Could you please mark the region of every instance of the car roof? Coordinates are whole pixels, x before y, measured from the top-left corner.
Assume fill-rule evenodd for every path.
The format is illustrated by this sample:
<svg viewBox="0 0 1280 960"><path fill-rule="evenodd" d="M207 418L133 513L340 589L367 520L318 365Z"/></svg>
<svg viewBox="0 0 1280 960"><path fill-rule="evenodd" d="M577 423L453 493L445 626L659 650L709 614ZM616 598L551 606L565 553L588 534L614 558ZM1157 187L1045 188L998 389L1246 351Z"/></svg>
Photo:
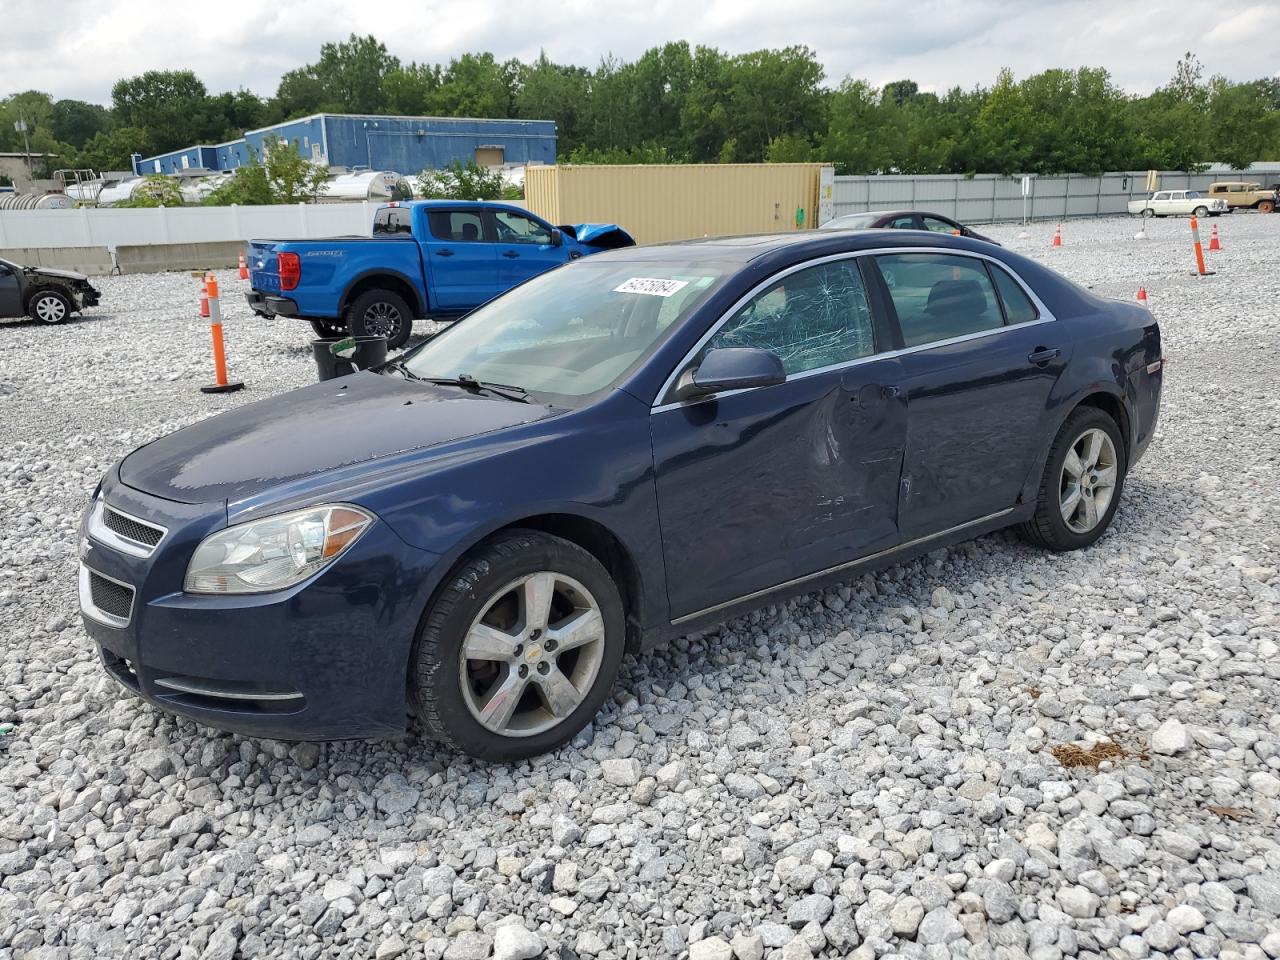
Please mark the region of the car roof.
<svg viewBox="0 0 1280 960"><path fill-rule="evenodd" d="M593 254L591 260L663 262L716 261L743 265L773 255L797 261L830 254L871 250L889 247L953 247L958 250L991 254L992 244L953 235L901 229L877 229L866 231L836 231L808 230L783 233L701 238L624 248Z"/></svg>

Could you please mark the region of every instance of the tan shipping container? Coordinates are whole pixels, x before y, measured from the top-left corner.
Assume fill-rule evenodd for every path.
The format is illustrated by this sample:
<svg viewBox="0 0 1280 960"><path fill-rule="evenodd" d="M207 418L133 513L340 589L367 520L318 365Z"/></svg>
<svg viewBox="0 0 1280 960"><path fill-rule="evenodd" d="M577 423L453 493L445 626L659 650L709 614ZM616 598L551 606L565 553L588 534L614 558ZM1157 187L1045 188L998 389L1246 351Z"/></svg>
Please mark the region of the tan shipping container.
<svg viewBox="0 0 1280 960"><path fill-rule="evenodd" d="M695 165L567 165L527 166L524 195L530 210L555 224L616 222L642 244L709 236L785 232L816 227L822 164L703 164ZM800 224L796 212L803 211Z"/></svg>

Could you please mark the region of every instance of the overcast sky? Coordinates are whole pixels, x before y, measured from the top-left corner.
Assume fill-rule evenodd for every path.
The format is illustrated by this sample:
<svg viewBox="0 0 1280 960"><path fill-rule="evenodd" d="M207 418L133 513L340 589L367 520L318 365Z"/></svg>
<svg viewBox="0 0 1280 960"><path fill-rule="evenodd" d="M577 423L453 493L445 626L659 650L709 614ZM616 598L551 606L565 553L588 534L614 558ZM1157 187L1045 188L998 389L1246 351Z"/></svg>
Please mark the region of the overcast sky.
<svg viewBox="0 0 1280 960"><path fill-rule="evenodd" d="M648 47L678 38L734 52L801 43L815 49L831 85L850 75L878 84L909 77L928 90L990 83L1004 65L1020 77L1053 66L1104 66L1127 91L1144 93L1168 79L1184 50L1194 50L1208 74L1223 73L1236 81L1275 74L1280 67L1280 0L1187 8L1183 4L1145 0L1070 0L1048 3L995 0L824 0L375 0L234 0L222 3L175 3L162 0L0 0L0 96L30 88L107 104L114 80L150 69L192 68L213 92L242 87L271 96L282 72L316 59L322 42L373 32L401 60L444 62L466 51L490 51L500 58L534 58L541 47L555 60L594 67L608 53L630 60Z"/></svg>

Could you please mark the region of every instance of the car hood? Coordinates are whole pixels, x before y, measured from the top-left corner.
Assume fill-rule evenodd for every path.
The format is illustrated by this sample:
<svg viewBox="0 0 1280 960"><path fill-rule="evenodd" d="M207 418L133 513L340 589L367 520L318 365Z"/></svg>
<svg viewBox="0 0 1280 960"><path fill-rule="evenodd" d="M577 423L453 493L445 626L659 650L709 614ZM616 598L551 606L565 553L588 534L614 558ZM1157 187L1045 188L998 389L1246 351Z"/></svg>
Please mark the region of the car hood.
<svg viewBox="0 0 1280 960"><path fill-rule="evenodd" d="M621 248L635 245L635 241L629 233L616 224L585 223L581 224L560 226L559 229L568 234L582 244L609 249Z"/></svg>
<svg viewBox="0 0 1280 960"><path fill-rule="evenodd" d="M86 282L90 279L87 274L71 271L58 269L39 267L26 267L26 272L37 275L54 277L77 281Z"/></svg>
<svg viewBox="0 0 1280 960"><path fill-rule="evenodd" d="M301 388L224 413L155 440L128 455L120 464L119 475L124 484L157 497L192 504L245 499L292 481L353 465L487 433L550 416L548 407L469 393L461 388L434 385L366 372Z"/></svg>

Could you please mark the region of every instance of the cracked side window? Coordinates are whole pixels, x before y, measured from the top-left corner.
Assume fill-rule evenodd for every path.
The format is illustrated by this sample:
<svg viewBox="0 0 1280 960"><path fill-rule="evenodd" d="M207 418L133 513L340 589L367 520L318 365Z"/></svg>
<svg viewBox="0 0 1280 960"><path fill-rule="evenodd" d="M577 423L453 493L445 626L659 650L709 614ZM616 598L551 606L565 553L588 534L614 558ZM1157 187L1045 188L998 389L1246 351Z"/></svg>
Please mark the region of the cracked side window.
<svg viewBox="0 0 1280 960"><path fill-rule="evenodd" d="M768 287L735 313L707 344L707 350L725 347L752 347L770 350L780 358L788 375L868 356L874 352L873 326L867 296L857 264L852 260L822 264L792 273Z"/></svg>

